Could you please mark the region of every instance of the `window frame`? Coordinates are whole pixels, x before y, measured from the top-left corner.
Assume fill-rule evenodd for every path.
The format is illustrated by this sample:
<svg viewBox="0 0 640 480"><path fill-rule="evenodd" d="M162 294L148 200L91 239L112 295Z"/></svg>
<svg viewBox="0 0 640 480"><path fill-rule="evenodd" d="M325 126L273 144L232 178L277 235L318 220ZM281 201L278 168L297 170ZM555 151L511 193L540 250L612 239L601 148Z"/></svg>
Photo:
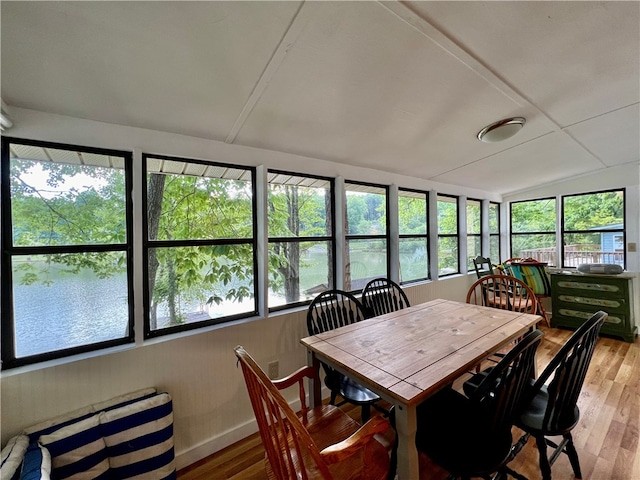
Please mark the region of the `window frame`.
<svg viewBox="0 0 640 480"><path fill-rule="evenodd" d="M291 172L277 169L267 169L267 177L271 173L278 175L287 175L295 177L300 177L325 181L329 181L330 195L330 207L327 213L330 217L330 229L328 236L311 236L289 237L273 237L269 235L268 226L268 220L266 227L268 237L266 250L268 257L271 244L276 243L298 243L324 241L329 242L331 253L329 259L332 272L332 285L336 286L336 249L335 194L335 178ZM308 300L301 301L275 306L268 306L268 312L274 312L281 311L287 309L308 305L312 302L312 298ZM269 189L269 181L267 178L267 192ZM330 285L329 288L334 288Z"/></svg>
<svg viewBox="0 0 640 480"><path fill-rule="evenodd" d="M142 222L143 226L142 231L143 297L144 308L143 327L144 339L149 339L186 331L227 323L237 320L256 316L259 312L259 294L257 278L258 274L258 244L256 167L253 167L181 157L142 153ZM250 239L218 238L212 239L166 240L149 240L147 210L148 206L147 169L147 162L149 158L185 163L189 163L229 169L238 169L250 172L251 177L252 207L252 224L253 234ZM160 329L151 330L150 321L149 263L149 249L156 248L191 247L225 245L252 245L253 257L252 261L254 274L253 289L253 307L251 311L171 326Z"/></svg>
<svg viewBox="0 0 640 480"><path fill-rule="evenodd" d="M0 310L2 334L1 344L2 354L2 370L28 365L135 342L134 328L133 219L133 186L132 175L133 157L132 152L120 150L91 147L53 142L6 137L3 136L1 149L0 186L0 198L3 206L2 213L2 224L0 237L2 285L0 291L2 299ZM13 144L100 155L121 157L124 161L125 189L125 217L126 239L125 243L115 244L87 244L19 247L13 246L10 175L10 147ZM16 357L12 260L16 256L49 254L53 253L102 253L104 252L123 252L126 257L126 271L128 302L127 310L128 314L126 333L123 337L20 357Z"/></svg>
<svg viewBox="0 0 640 480"><path fill-rule="evenodd" d="M456 207L456 234L444 234L440 233L440 229L439 214L438 217L438 264L440 259L440 254L439 247L441 238L456 238L457 254L457 270L453 272L442 274L438 265L438 278L461 274L460 236L461 213L460 204L460 196L440 193L437 193L437 197L436 202L439 203L441 197L454 199L454 202L448 202L451 203L455 203Z"/></svg>
<svg viewBox="0 0 640 480"><path fill-rule="evenodd" d="M476 258L478 255L483 256L483 249L484 245L483 236L483 221L484 219L483 204L481 199L473 198L467 198L465 206L465 211L467 223L467 249L468 251L469 245L469 238L480 238L480 250L479 254L472 257L469 256L469 252L467 251L467 265L468 273L473 273L475 268L473 262L473 258ZM469 225L468 218L469 212L468 210L469 206L469 202L477 202L479 211L479 219L480 231L477 233L469 233Z"/></svg>
<svg viewBox="0 0 640 480"><path fill-rule="evenodd" d="M561 261L561 268L575 269L575 266L569 266L565 265L565 234L583 234L606 233L622 233L623 245L622 251L623 257L623 267L626 271L627 265L626 236L626 209L627 205L626 196L626 189L625 187L611 189L594 191L563 195L560 196L561 216L561 239L560 243L561 249L560 253ZM583 230L565 230L565 199L571 197L578 197L588 195L593 195L609 193L614 193L616 192L622 193L623 201L623 217L622 221L623 227L619 229L594 229L585 231Z"/></svg>
<svg viewBox="0 0 640 480"><path fill-rule="evenodd" d="M348 234L348 223L343 219L344 224L345 244L345 251L341 254L346 255L349 250L349 242L352 240L378 240L383 239L386 243L386 278L389 278L389 274L391 269L390 260L390 227L389 210L390 206L389 191L389 185L385 185L349 180L345 180L343 193L344 197L344 210L345 220L348 216L347 185L361 185L359 186L378 188L384 190L385 200L385 227L386 231L384 235ZM350 289L349 293L358 293L363 289ZM342 274L342 279L344 283L346 274L346 267Z"/></svg>
<svg viewBox="0 0 640 480"><path fill-rule="evenodd" d="M558 250L557 246L558 238L558 233L557 229L558 221L557 214L558 202L557 197L553 196L544 197L525 200L521 200L510 202L509 207L509 240L509 250L510 258L514 258L513 245L513 238L519 236L530 235L553 235L556 255L556 264L558 259ZM513 208L514 204L523 203L528 203L544 201L547 200L552 200L555 204L555 208L554 208L556 216L555 223L554 231L540 231L514 232L513 227ZM557 265L551 265L549 262L549 266L555 267Z"/></svg>
<svg viewBox="0 0 640 480"><path fill-rule="evenodd" d="M489 230L489 245L488 249L489 257L491 257L491 248L492 238L497 237L498 241L497 243L498 247L498 258L493 260L494 263L501 263L501 247L500 236L501 232L500 215L500 203L491 201L489 203L489 222L488 226ZM493 206L496 210L497 232L492 232L490 220L491 218L491 210Z"/></svg>
<svg viewBox="0 0 640 480"><path fill-rule="evenodd" d="M431 256L430 251L431 247L430 243L429 214L429 192L420 190L398 187L398 199L402 196L400 192L411 192L409 193L424 195L425 199L425 226L426 234L400 234L400 225L398 225L398 244L400 245L402 239L410 239L419 240L424 239L426 243L427 265L427 275L428 276L404 281L401 277L399 284L402 285L406 285L431 280ZM400 266L400 262L398 258L398 263Z"/></svg>

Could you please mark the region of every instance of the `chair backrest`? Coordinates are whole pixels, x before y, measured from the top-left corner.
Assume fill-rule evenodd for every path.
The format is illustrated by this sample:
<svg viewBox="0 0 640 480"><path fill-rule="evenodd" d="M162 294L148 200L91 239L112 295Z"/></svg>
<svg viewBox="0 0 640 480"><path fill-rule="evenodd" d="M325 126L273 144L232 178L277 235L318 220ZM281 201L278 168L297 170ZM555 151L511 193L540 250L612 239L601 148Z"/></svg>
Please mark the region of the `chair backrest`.
<svg viewBox="0 0 640 480"><path fill-rule="evenodd" d="M310 305L307 314L307 325L309 335L313 335L331 330L340 327L360 321L366 318L364 307L360 301L350 293L335 289L331 289L323 292L316 296Z"/></svg>
<svg viewBox="0 0 640 480"><path fill-rule="evenodd" d="M371 317L380 315L403 309L410 306L409 301L405 293L399 285L391 280L386 278L377 278L368 282L362 292L362 301L364 305L367 316Z"/></svg>
<svg viewBox="0 0 640 480"><path fill-rule="evenodd" d="M504 266L507 273L525 282L532 290L537 295L547 297L551 296L551 284L549 276L546 269L546 264L532 260L510 259L504 262Z"/></svg>
<svg viewBox="0 0 640 480"><path fill-rule="evenodd" d="M472 260L474 265L475 270L478 278L481 278L482 276L489 275L493 274L493 266L491 262L490 258L486 257L478 256Z"/></svg>
<svg viewBox="0 0 640 480"><path fill-rule="evenodd" d="M238 346L234 350L242 369L253 410L257 421L262 441L274 478L281 479L305 479L309 478L308 470L319 471L324 478L331 479L331 473L322 458L319 450L308 431L277 388L264 372L242 346ZM301 379L300 384L300 398L303 418L308 410L305 403L304 388ZM313 367L306 367L312 370L309 375L313 375Z"/></svg>
<svg viewBox="0 0 640 480"><path fill-rule="evenodd" d="M538 392L553 374L553 378L547 387L548 401L543 422L543 430L554 431L563 424L563 420L567 418L575 418L574 412L595 347L599 332L608 315L602 311L598 311L577 329L558 352L544 370L534 385L532 394Z"/></svg>
<svg viewBox="0 0 640 480"><path fill-rule="evenodd" d="M468 303L524 313L536 313L538 310L538 302L536 296L528 285L520 279L507 275L485 275L474 282L468 291L466 301Z"/></svg>
<svg viewBox="0 0 640 480"><path fill-rule="evenodd" d="M531 374L535 364L535 352L540 343L543 333L539 330L533 330L525 335L492 369L469 397L471 402L481 407L490 428L494 431L504 428L510 429L516 415L520 413L523 403L526 399L525 395L529 391Z"/></svg>

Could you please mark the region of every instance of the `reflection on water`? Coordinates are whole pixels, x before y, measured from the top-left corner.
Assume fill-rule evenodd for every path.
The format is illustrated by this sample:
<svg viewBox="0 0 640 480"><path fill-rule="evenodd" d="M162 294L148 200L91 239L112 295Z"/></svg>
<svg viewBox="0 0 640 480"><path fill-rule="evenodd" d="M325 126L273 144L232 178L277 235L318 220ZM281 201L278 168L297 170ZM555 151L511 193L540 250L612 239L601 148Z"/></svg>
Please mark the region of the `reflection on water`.
<svg viewBox="0 0 640 480"><path fill-rule="evenodd" d="M72 275L59 274L53 271L48 279L51 283L36 282L31 285L20 285L19 278L14 278L14 302L17 358L25 356L124 337L127 333L128 315L128 297L126 275L122 274L105 279L98 278L89 269L78 274Z"/></svg>

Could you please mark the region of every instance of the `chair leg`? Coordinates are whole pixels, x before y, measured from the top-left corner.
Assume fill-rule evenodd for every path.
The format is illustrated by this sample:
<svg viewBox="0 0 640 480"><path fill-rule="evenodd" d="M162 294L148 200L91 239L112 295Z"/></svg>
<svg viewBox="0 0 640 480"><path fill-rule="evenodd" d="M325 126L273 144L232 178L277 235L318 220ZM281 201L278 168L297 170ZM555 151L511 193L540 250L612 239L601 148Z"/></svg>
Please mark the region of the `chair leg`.
<svg viewBox="0 0 640 480"><path fill-rule="evenodd" d="M547 444L546 440L544 436L540 435L535 437L537 446L539 451L539 464L542 475L543 480L551 480L551 467L547 455Z"/></svg>
<svg viewBox="0 0 640 480"><path fill-rule="evenodd" d="M336 403L337 396L337 392L332 391L331 393L330 402L331 405L335 405Z"/></svg>
<svg viewBox="0 0 640 480"><path fill-rule="evenodd" d="M370 404L363 404L361 408L361 416L363 426L370 418L371 414Z"/></svg>
<svg viewBox="0 0 640 480"><path fill-rule="evenodd" d="M581 471L579 461L578 455L574 445L571 433L568 433L562 436L567 440L565 449L568 456L574 472L574 476L579 479L582 479Z"/></svg>

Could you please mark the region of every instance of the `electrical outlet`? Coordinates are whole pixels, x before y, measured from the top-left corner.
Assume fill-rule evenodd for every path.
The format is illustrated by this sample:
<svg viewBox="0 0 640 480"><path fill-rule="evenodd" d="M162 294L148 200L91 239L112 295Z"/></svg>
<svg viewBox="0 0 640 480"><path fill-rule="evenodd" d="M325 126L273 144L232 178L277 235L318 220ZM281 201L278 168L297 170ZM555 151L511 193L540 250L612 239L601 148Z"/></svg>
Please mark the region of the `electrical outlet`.
<svg viewBox="0 0 640 480"><path fill-rule="evenodd" d="M268 375L270 379L277 379L279 376L279 362L277 361L273 361L268 364Z"/></svg>
<svg viewBox="0 0 640 480"><path fill-rule="evenodd" d="M636 243L632 242L628 243L628 252L636 252Z"/></svg>

